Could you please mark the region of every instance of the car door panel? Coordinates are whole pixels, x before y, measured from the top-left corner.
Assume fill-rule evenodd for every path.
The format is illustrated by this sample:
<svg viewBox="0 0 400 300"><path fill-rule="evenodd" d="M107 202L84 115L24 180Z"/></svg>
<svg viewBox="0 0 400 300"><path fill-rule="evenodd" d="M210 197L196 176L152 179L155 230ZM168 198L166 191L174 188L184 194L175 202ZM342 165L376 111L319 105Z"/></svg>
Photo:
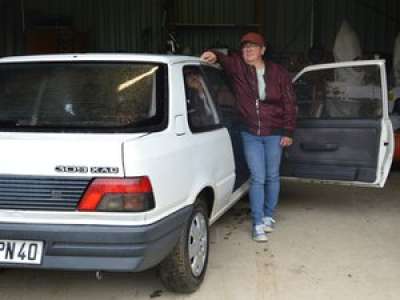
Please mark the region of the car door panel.
<svg viewBox="0 0 400 300"><path fill-rule="evenodd" d="M382 186L385 182L393 151L393 133L387 111L386 75L383 61L361 61L357 62L342 63L314 66L305 69L300 75L295 78L295 88L298 98L299 114L293 145L285 150L282 166L282 176L293 178L309 180L326 180L341 183L375 186Z"/></svg>
<svg viewBox="0 0 400 300"><path fill-rule="evenodd" d="M223 126L216 104L205 74L199 65L185 65L183 71L187 111L188 126L191 132L189 136L190 140L190 155L194 158L191 163L195 176L202 179L199 180L201 189L206 185L212 185L214 189L216 199L213 213L218 212L225 207L230 198L235 180L235 168L231 141L228 132ZM203 160L199 160L200 156Z"/></svg>
<svg viewBox="0 0 400 300"><path fill-rule="evenodd" d="M333 121L318 121L319 124L307 124L307 122L303 122L296 131L293 145L289 148L285 154L286 159L282 173L285 176L308 177L331 180L350 180L371 182L375 181L376 177L377 158L379 149L378 143L380 130L379 125L374 121L363 121L356 124L352 121L341 121L337 122Z"/></svg>

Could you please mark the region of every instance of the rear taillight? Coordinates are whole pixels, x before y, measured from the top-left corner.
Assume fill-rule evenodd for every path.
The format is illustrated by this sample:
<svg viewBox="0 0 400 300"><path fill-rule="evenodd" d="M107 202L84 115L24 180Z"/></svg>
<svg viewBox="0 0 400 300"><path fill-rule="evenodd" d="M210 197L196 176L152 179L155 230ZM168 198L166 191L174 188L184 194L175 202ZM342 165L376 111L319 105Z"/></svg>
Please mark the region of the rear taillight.
<svg viewBox="0 0 400 300"><path fill-rule="evenodd" d="M155 207L155 206L151 183L148 177L137 177L133 178L99 178L92 181L85 193L78 206L78 211L92 211L115 212L142 212L150 210Z"/></svg>

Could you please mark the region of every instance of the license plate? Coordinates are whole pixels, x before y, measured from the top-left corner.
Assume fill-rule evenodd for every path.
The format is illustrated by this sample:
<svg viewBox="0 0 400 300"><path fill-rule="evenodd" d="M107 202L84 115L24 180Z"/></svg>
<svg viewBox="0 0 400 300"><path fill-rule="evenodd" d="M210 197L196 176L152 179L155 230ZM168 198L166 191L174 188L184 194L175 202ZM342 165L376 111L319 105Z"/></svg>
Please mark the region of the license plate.
<svg viewBox="0 0 400 300"><path fill-rule="evenodd" d="M0 263L21 264L41 264L43 249L43 241L36 241L14 240L0 240Z"/></svg>

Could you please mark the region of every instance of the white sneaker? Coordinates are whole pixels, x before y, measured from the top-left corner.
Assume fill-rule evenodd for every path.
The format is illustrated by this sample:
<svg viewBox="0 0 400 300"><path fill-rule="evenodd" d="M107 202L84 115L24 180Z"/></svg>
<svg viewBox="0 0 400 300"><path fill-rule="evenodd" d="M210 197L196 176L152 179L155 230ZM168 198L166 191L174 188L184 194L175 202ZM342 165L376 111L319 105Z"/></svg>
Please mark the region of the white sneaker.
<svg viewBox="0 0 400 300"><path fill-rule="evenodd" d="M274 224L277 222L271 217L265 217L263 218L264 228L264 232L269 233L274 231Z"/></svg>
<svg viewBox="0 0 400 300"><path fill-rule="evenodd" d="M259 242L267 242L268 240L268 238L265 232L264 227L266 227L262 224L261 224L253 227L252 237L254 241Z"/></svg>

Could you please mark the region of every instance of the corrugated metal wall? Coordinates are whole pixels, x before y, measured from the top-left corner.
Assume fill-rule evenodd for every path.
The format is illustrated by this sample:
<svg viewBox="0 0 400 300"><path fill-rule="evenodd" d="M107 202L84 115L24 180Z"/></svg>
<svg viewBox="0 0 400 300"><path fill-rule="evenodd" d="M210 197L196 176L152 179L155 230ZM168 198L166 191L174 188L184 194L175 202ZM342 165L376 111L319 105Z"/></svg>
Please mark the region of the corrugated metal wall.
<svg viewBox="0 0 400 300"><path fill-rule="evenodd" d="M296 52L304 52L309 48L310 42L310 31L312 19L312 0L283 0L277 1L271 0L267 0L265 6L265 22L264 27L266 37L270 42L271 46L275 52L291 53Z"/></svg>
<svg viewBox="0 0 400 300"><path fill-rule="evenodd" d="M161 27L162 0L70 0L66 1L56 0L27 0L21 1L7 0L3 0L4 3L13 3L12 7L18 11L18 16L19 22L22 17L19 13L21 8L21 3L23 3L27 27L29 27L29 22L31 15L36 18L53 16L58 17L71 18L75 30L88 33L89 43L89 51L104 52L156 52L160 50L161 32ZM11 52L0 45L0 53L10 54L10 52L19 53L22 51L23 41L22 33L17 34L8 30L3 35L8 35L2 39L8 39L12 36L20 41L18 44L7 46L13 48Z"/></svg>
<svg viewBox="0 0 400 300"><path fill-rule="evenodd" d="M378 51L381 52L391 52L394 45L394 40L397 34L400 30L400 1L394 0L382 0L378 1L374 0L337 0L333 1L320 1L316 10L319 35L322 44L329 49L332 49L336 33L338 31L343 20L346 19L358 34L362 45L362 49L366 52Z"/></svg>
<svg viewBox="0 0 400 300"><path fill-rule="evenodd" d="M33 11L38 9L44 14L73 16L74 25L77 30L89 33L91 50L102 51L122 51L153 52L158 50L160 37L161 23L161 0L70 0L66 1L44 0L25 0L26 11Z"/></svg>
<svg viewBox="0 0 400 300"><path fill-rule="evenodd" d="M178 43L193 54L199 54L203 49L214 46L227 46L231 48L237 47L239 38L245 31L257 29L248 24L256 24L260 15L256 1L263 2L264 21L261 29L265 34L271 49L276 53L305 53L312 43L312 25L314 21L315 40L331 51L335 36L343 19L347 19L360 36L364 51L372 51L391 52L395 37L400 28L400 1L392 0L307 0L97 0L0 0L0 55L23 54L23 41L21 3L24 3L25 21L28 26L30 17L51 16L70 17L77 31L88 33L89 51L146 52L162 52L165 47L165 31L163 27L164 9L168 5L168 23L177 23L175 30ZM313 2L315 4L314 17L312 13ZM201 24L212 24L208 26L201 26Z"/></svg>
<svg viewBox="0 0 400 300"><path fill-rule="evenodd" d="M23 47L21 34L22 30L22 25L20 15L19 3L16 1L6 1L0 0L0 56L18 54L22 54L22 49Z"/></svg>
<svg viewBox="0 0 400 300"><path fill-rule="evenodd" d="M310 39L311 9L311 0L266 0L264 4L265 23L261 24L260 28L253 26L247 26L257 23L257 6L255 1L231 0L221 0L217 1L211 0L176 0L174 8L175 19L178 24L214 24L214 26L178 26L176 29L178 39L185 45L190 45L194 53L198 53L203 49L217 45L222 46L226 45L232 48L237 48L239 39L242 34L248 31L261 29L265 34L270 45L275 51L296 52L301 52L308 48ZM227 24L236 24L237 26L230 26Z"/></svg>
<svg viewBox="0 0 400 300"><path fill-rule="evenodd" d="M207 0L175 0L171 14L171 22L177 23L176 30L176 35L180 45L189 47L192 53L196 54L200 53L203 49L210 47L236 47L238 43L238 39L242 33L248 30L255 30L247 25L255 23L255 12L254 1L246 1L246 5L242 0L221 0L217 1ZM201 24L209 24L209 26L204 26Z"/></svg>
<svg viewBox="0 0 400 300"><path fill-rule="evenodd" d="M347 20L359 35L364 52L391 52L393 47L395 37L400 30L400 1L394 0L294 0L264 0L264 13L265 17L262 29L274 53L305 53L314 41L329 51L332 50L336 35L343 20ZM256 1L228 0L175 0L175 18L178 23L217 23L252 24L256 23ZM190 45L196 54L205 48L218 44L227 45L231 47L236 47L240 36L247 28L225 28L217 27L201 28L192 28L188 27L182 28L177 28L177 35L182 43Z"/></svg>
<svg viewBox="0 0 400 300"><path fill-rule="evenodd" d="M28 21L30 15L72 17L75 29L84 32L88 32L90 51L113 51L158 52L163 50L165 45L162 25L164 0L71 0L67 1L57 0L24 0L24 10ZM178 43L192 54L199 54L203 49L214 46L236 48L240 37L244 32L259 29L250 25L256 23L256 8L255 1L233 0L172 0L168 18L171 23L177 23L175 30ZM304 51L308 47L309 41L310 15L310 0L283 0L279 1L267 0L265 4L265 22L263 30L272 48L277 51L294 52ZM0 48L0 53L11 54L9 52L22 53L22 34L15 39L21 41L13 47L13 51L5 51ZM19 1L11 1L19 11ZM191 25L207 24L212 26L189 26Z"/></svg>

